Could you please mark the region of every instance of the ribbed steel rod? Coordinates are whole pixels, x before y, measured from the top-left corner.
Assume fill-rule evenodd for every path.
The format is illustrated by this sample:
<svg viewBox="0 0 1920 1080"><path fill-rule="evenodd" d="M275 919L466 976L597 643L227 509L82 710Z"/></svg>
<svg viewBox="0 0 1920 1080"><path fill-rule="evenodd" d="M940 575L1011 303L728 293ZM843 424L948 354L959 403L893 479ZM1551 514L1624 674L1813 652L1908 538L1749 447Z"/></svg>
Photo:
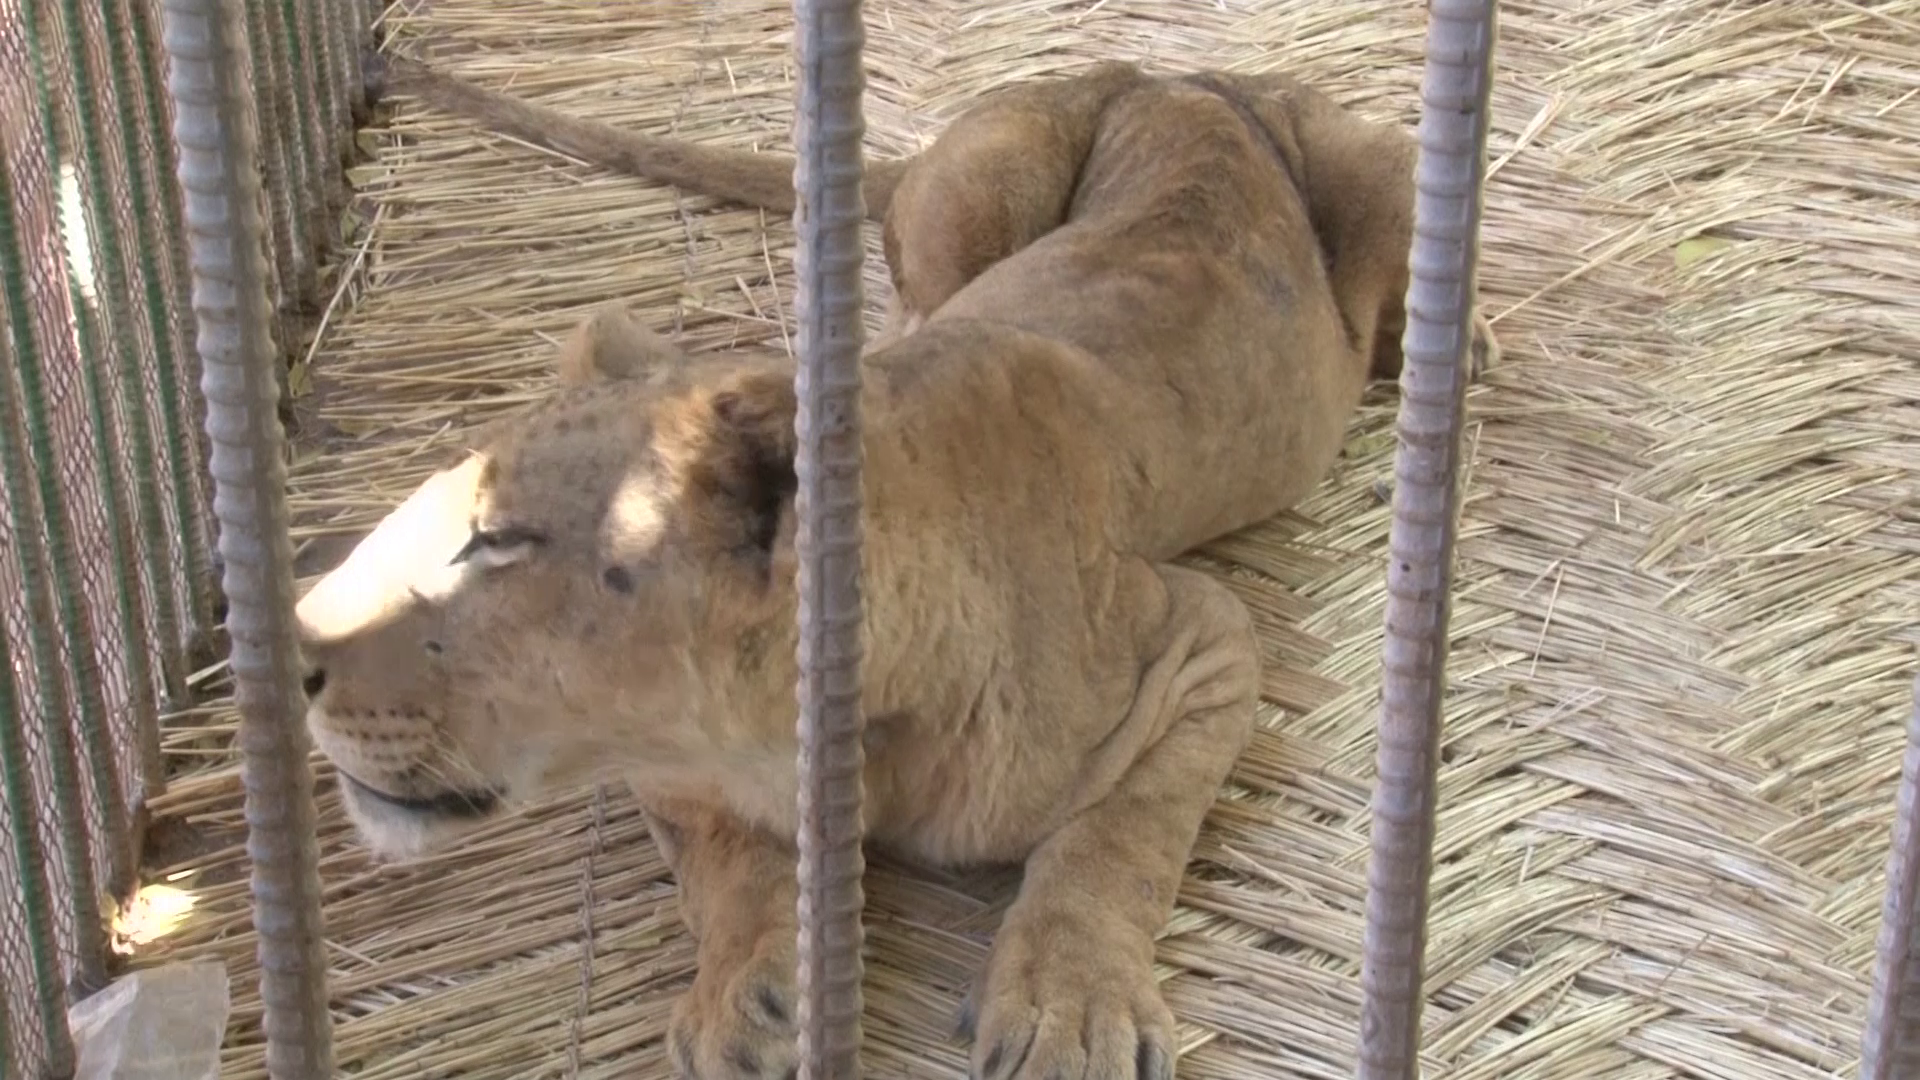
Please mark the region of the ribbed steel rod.
<svg viewBox="0 0 1920 1080"><path fill-rule="evenodd" d="M1399 414L1383 663L1384 675L1362 967L1363 1001L1358 1074L1361 1080L1417 1080L1426 932L1454 544L1459 447L1474 297L1496 12L1494 0L1431 0L1419 135L1415 220Z"/></svg>
<svg viewBox="0 0 1920 1080"><path fill-rule="evenodd" d="M1920 677L1913 686L1914 705L1907 727L1907 739L1887 871L1887 882L1873 978L1862 1045L1860 1080L1885 1080L1920 1075L1920 918L1915 917L1920 905Z"/></svg>
<svg viewBox="0 0 1920 1080"><path fill-rule="evenodd" d="M797 374L799 663L799 1047L801 1080L854 1080L860 1075L863 873L861 669L862 665L860 356L862 349L862 260L863 29L860 0L795 0L797 89L795 124Z"/></svg>
<svg viewBox="0 0 1920 1080"><path fill-rule="evenodd" d="M248 49L242 0L163 0L163 39L169 58L178 175L184 198L206 417L236 700L242 719L239 733L269 1074L277 1080L331 1080L332 1063L308 738L303 723L281 425L277 414L278 390L259 169L259 140L245 65Z"/></svg>
<svg viewBox="0 0 1920 1080"><path fill-rule="evenodd" d="M15 653L0 620L0 800L4 800L11 828L5 832L15 868L20 921L26 932L25 950L31 970L33 1015L18 1018L21 1025L33 1025L40 1038L45 1076L72 1076L76 1067L76 1051L68 1025L55 922L55 898L48 880L48 866L36 823L41 812L32 779L22 698L15 683ZM6 1055L16 1041L9 1024L14 1021L0 1008L0 1051L0 1065L7 1066ZM0 1067L0 1078L29 1075L24 1069L17 1072ZM10 995L0 993L0 1002Z"/></svg>

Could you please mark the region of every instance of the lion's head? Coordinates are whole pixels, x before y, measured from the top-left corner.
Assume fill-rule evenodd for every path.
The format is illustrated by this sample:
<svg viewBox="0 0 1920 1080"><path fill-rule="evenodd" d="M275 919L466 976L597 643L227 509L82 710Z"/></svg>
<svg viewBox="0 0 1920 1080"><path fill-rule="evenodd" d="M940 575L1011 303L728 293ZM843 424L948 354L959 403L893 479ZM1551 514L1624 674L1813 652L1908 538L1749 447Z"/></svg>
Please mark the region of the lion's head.
<svg viewBox="0 0 1920 1080"><path fill-rule="evenodd" d="M610 306L587 321L558 354L563 388L550 400L484 434L461 461L428 479L301 600L298 607L311 732L339 771L349 812L374 850L403 857L439 846L515 799L600 779L727 758L745 737L731 718L763 711L755 696L774 684L790 703L791 683L759 668L779 665L777 633L792 613L793 396L790 367L762 360L693 361Z"/></svg>

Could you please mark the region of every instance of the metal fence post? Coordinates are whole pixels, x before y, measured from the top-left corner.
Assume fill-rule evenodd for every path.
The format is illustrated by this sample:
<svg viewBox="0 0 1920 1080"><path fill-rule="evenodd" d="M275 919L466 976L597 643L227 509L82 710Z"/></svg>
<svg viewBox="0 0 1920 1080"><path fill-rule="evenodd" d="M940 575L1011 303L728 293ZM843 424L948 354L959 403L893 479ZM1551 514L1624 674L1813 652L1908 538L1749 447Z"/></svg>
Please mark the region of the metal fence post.
<svg viewBox="0 0 1920 1080"><path fill-rule="evenodd" d="M1383 666L1384 673L1362 965L1363 1001L1358 1074L1361 1080L1418 1080L1426 930L1455 528L1459 447L1474 301L1496 6L1494 0L1431 0L1415 185L1417 192L1399 413Z"/></svg>
<svg viewBox="0 0 1920 1080"><path fill-rule="evenodd" d="M11 27L0 23L0 114L10 120L0 130L0 292L5 298L6 345L12 361L0 374L0 523L10 537L27 661L17 670L24 712L36 718L42 790L51 811L40 825L60 857L56 930L74 965L70 975L82 991L106 984L106 935L99 914L95 843L124 841L126 833L90 833L76 733L101 697L92 659L93 633L79 622L83 614L62 465L100 466L83 448L69 446L58 456L43 375L54 353L65 349L62 366L71 371L78 313L73 309L58 234L54 169L51 162L52 124L38 86L38 56L23 19ZM121 806L118 788L96 772L96 804L105 812Z"/></svg>
<svg viewBox="0 0 1920 1080"><path fill-rule="evenodd" d="M32 1018L40 1037L47 1076L71 1076L76 1066L74 1045L68 1028L54 924L53 901L45 871L44 856L34 824L39 814L32 784L25 736L22 728L23 704L13 677L13 654L4 627L0 624L0 790L13 828L7 831L13 861L19 873L18 889L27 940L23 944L31 964L36 1015ZM12 1040L0 1032L0 1065L4 1065ZM11 1065L0 1069L0 1076L27 1075L24 1062L17 1074ZM4 1009L6 995L0 992L0 1009Z"/></svg>
<svg viewBox="0 0 1920 1080"><path fill-rule="evenodd" d="M795 0L797 88L795 126L797 375L799 659L799 1032L801 1080L858 1080L862 999L862 727L861 466L862 239L863 30L860 0Z"/></svg>
<svg viewBox="0 0 1920 1080"><path fill-rule="evenodd" d="M244 64L248 46L241 0L164 0L164 43L170 59L178 174L184 193L202 379L228 616L235 695L241 714L242 764L269 1074L279 1080L328 1080L332 1067L308 737L303 724L281 426L277 414L279 395L260 192L259 139Z"/></svg>
<svg viewBox="0 0 1920 1080"><path fill-rule="evenodd" d="M1913 688L1914 702L1907 728L1907 741L1887 868L1887 881L1862 1046L1860 1080L1892 1080L1920 1071L1920 917L1920 828L1920 677L1916 677Z"/></svg>

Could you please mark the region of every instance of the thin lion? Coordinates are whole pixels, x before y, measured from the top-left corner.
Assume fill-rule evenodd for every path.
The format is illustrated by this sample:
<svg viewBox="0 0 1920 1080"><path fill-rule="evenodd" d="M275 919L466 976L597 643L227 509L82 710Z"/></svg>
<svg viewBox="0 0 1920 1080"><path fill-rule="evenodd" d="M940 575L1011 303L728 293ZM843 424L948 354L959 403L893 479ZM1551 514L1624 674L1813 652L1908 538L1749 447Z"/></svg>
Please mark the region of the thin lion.
<svg viewBox="0 0 1920 1080"><path fill-rule="evenodd" d="M1108 64L987 95L913 160L872 164L867 188L897 292L894 323L864 358L866 818L871 842L931 864L1024 863L1024 879L970 999L973 1073L991 1080L1172 1076L1174 1025L1151 963L1202 819L1250 732L1261 674L1250 615L1226 588L1168 560L1292 505L1324 478L1368 380L1397 375L1411 233L1413 142L1402 130L1366 122L1285 75L1154 77L1130 65ZM299 604L314 736L339 769L349 812L373 849L400 856L442 846L507 805L595 781L628 781L678 881L700 968L672 1021L668 1045L683 1074L708 1080L792 1076L794 1066L795 812L794 366L759 353L694 359L612 305L589 318L556 356L562 390L476 440L469 454L423 484ZM609 167L776 210L792 209L792 158L701 147L590 124L397 61L393 89Z"/></svg>

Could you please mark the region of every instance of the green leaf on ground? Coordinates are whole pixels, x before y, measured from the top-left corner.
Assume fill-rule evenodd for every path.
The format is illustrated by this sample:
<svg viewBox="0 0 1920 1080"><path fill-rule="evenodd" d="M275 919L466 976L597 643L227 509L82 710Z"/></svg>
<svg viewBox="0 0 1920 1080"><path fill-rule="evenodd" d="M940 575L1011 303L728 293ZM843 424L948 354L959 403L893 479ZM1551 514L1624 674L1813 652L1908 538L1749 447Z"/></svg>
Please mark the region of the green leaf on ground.
<svg viewBox="0 0 1920 1080"><path fill-rule="evenodd" d="M1734 241L1718 237L1698 236L1681 242L1675 249L1674 257L1677 268L1684 270L1720 252L1735 246Z"/></svg>

